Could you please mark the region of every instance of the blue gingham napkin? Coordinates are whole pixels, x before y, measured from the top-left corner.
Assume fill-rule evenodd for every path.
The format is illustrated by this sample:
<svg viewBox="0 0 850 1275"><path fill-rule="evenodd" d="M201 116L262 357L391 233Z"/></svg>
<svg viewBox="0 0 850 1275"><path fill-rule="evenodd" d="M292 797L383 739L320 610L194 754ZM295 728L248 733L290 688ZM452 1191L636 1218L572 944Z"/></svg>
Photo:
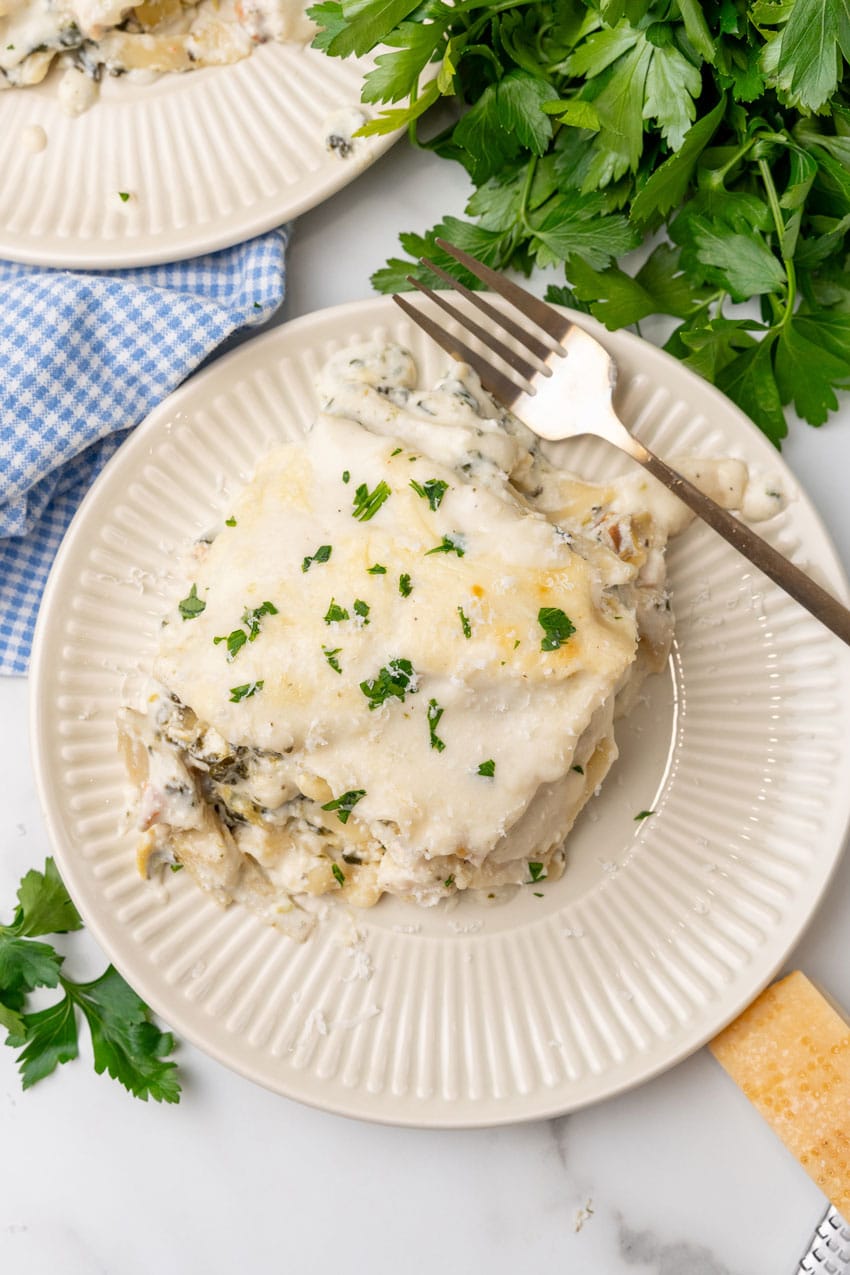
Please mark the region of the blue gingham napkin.
<svg viewBox="0 0 850 1275"><path fill-rule="evenodd" d="M267 320L284 300L286 229L198 259L161 266L91 273L47 270L0 261L0 674L25 674L37 611L47 576L64 532L89 486L132 428L235 329Z"/></svg>

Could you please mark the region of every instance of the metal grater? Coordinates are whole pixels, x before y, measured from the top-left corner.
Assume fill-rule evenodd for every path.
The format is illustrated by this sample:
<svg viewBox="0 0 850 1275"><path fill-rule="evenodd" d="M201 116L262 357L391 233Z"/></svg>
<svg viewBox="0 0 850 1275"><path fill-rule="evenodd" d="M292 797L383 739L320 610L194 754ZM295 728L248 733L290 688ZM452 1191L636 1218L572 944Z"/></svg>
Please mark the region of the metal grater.
<svg viewBox="0 0 850 1275"><path fill-rule="evenodd" d="M834 1207L830 1206L819 1225L806 1254L801 1260L797 1269L796 1275L850 1275L850 1227L843 1217Z"/></svg>

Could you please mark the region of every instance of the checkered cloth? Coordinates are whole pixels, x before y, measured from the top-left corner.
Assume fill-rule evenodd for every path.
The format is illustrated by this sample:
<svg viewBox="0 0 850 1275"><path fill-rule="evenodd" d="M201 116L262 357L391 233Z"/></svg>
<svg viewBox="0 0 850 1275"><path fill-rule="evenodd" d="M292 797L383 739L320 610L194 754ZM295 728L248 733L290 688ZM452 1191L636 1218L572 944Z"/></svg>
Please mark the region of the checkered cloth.
<svg viewBox="0 0 850 1275"><path fill-rule="evenodd" d="M279 307L284 296L286 229L207 256L162 266L92 273L46 270L0 261L0 673L25 674L37 611L48 573L65 530L89 486L130 430L236 328L262 323Z"/></svg>

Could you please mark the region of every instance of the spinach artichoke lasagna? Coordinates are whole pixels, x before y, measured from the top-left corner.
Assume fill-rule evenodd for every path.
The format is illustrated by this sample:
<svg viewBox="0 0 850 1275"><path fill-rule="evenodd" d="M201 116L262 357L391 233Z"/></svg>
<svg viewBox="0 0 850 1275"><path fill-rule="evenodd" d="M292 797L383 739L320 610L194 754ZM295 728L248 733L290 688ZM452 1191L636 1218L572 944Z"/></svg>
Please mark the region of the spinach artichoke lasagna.
<svg viewBox="0 0 850 1275"><path fill-rule="evenodd" d="M459 366L430 392L418 389L414 361L398 346L347 349L333 358L320 377L321 414L303 440L279 447L264 459L216 535L192 548L180 597L164 621L147 702L121 710L120 739L137 797L140 869L149 874L158 863L181 864L220 904L239 901L295 936L306 932L319 897L332 893L359 907L373 906L385 892L427 905L468 889L492 896L535 878L557 879L564 869L564 839L617 756L614 719L631 705L644 677L665 664L673 628L663 557L668 536L686 522L683 507L640 470L604 485L588 483L548 463L532 433L488 399L470 369ZM746 473L740 462L719 462L711 471L712 494L739 507Z"/></svg>

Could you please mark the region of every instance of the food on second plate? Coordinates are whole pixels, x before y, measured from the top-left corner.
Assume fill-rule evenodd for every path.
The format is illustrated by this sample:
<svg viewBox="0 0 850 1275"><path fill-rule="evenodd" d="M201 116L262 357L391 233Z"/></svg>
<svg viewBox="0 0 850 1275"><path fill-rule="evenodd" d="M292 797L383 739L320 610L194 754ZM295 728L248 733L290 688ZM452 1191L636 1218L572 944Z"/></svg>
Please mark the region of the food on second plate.
<svg viewBox="0 0 850 1275"><path fill-rule="evenodd" d="M164 72L177 72L235 62L248 56L257 44L269 41L296 42L309 40L316 27L306 18L301 0L200 0L200 4L183 0L147 0L132 7L121 0L0 0L0 88L31 86L42 81L55 61L66 70L59 88L60 101L70 114L78 114L92 102L103 75L128 75L139 81Z"/></svg>
<svg viewBox="0 0 850 1275"><path fill-rule="evenodd" d="M264 458L215 536L194 546L185 564L185 586L165 620L146 701L122 710L119 733L136 793L140 869L149 874L158 863L181 865L222 904L238 900L293 935L306 933L320 897L331 893L364 908L386 893L427 905L466 890L492 897L525 883L557 880L565 866L565 837L617 756L614 719L632 705L644 678L667 660L674 625L664 569L666 540L689 520L683 506L640 469L605 484L588 483L548 462L536 437L488 397L469 368L458 366L432 390L420 390L413 358L398 346L366 346L337 353L319 378L321 414L303 440L279 447ZM690 472L728 507L741 507L747 478L741 461L699 462Z"/></svg>

